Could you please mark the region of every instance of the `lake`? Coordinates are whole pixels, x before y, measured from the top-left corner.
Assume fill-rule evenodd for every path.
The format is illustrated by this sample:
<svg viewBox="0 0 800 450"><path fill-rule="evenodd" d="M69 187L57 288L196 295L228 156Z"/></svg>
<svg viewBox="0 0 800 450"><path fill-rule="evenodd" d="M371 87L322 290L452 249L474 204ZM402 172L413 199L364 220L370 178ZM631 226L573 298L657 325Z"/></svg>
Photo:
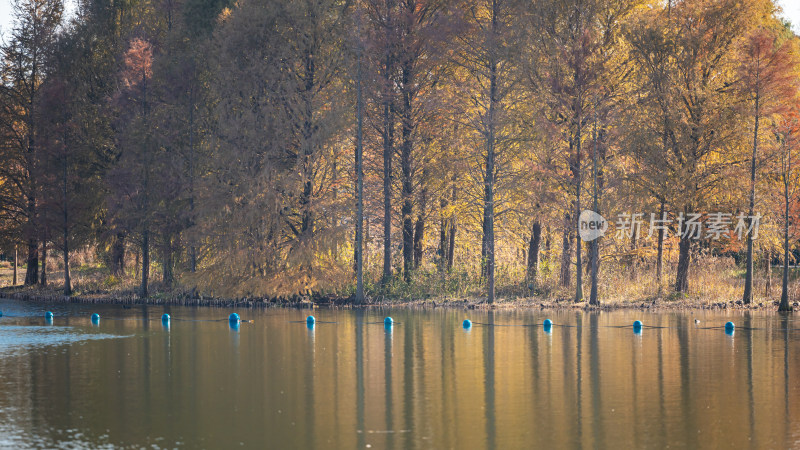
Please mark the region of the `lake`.
<svg viewBox="0 0 800 450"><path fill-rule="evenodd" d="M309 328L304 320L311 310L281 309L253 310L175 307L44 304L0 300L0 443L0 447L273 448L399 449L592 447L611 448L779 448L800 446L800 324L791 316L762 313L696 311L653 313L638 311L590 312L522 310L496 312L453 309L315 309L317 323ZM229 326L228 315L235 310L243 320L238 330ZM721 327L729 320L737 324L731 336ZM540 324L549 317L556 324L547 333ZM637 335L630 325L640 319L645 328ZM397 322L388 329L382 323L388 314ZM47 310L56 314L51 326L43 317ZM172 316L168 328L160 320L164 311ZM461 327L465 317L474 321L470 329ZM102 317L96 326L89 317L95 312Z"/></svg>

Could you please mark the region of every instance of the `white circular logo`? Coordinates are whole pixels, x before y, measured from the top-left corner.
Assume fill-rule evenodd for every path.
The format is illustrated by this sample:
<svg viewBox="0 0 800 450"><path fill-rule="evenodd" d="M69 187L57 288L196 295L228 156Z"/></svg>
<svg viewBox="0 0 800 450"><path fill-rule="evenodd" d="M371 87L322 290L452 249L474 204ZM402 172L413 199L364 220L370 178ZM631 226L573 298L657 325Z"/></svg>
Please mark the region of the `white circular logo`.
<svg viewBox="0 0 800 450"><path fill-rule="evenodd" d="M579 230L579 235L583 241L592 241L604 235L608 228L608 222L599 214L590 210L583 210L580 215L578 220Z"/></svg>

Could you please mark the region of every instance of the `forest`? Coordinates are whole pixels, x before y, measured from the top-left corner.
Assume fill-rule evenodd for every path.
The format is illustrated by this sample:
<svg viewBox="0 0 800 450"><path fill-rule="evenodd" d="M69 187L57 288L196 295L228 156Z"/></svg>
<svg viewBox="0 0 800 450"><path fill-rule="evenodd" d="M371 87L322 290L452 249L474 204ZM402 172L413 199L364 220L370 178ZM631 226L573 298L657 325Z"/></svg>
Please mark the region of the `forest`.
<svg viewBox="0 0 800 450"><path fill-rule="evenodd" d="M0 54L0 240L5 284L20 289L56 289L65 296L104 291L147 297L172 295L288 301L336 297L353 303L424 299L479 299L488 303L524 298L586 303L679 301L774 305L787 312L800 294L796 273L800 178L800 43L773 0L78 0L68 13L63 0L15 0L12 26L3 30ZM581 239L586 212L608 228L596 240Z"/></svg>

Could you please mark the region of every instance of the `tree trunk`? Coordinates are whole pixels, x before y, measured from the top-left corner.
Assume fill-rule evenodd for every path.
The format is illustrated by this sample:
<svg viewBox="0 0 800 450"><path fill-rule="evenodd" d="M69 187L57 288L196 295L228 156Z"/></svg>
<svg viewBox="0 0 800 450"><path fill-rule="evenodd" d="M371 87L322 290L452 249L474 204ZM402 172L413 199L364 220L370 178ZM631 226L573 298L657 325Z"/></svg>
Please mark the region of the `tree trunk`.
<svg viewBox="0 0 800 450"><path fill-rule="evenodd" d="M454 257L455 239L457 230L457 226L455 217L450 217L450 227L449 231L448 236L449 241L447 249L447 271L451 272L453 267L454 261Z"/></svg>
<svg viewBox="0 0 800 450"><path fill-rule="evenodd" d="M65 296L69 296L72 294L71 283L70 268L69 255L69 251L66 228L65 230L64 243L63 251L64 267L64 278L63 291Z"/></svg>
<svg viewBox="0 0 800 450"><path fill-rule="evenodd" d="M540 260L543 260L549 263L551 255L550 256L551 248L551 230L550 225L547 225L545 230L544 249L544 254L540 256Z"/></svg>
<svg viewBox="0 0 800 450"><path fill-rule="evenodd" d="M68 240L69 236L68 193L68 170L67 153L65 150L63 161L63 177L62 181L63 207L63 258L64 266L63 289L64 296L70 296L72 292L71 287L69 264L69 244ZM67 142L68 135L65 130L64 137L64 142Z"/></svg>
<svg viewBox="0 0 800 450"><path fill-rule="evenodd" d="M629 271L629 276L631 281L637 280L636 279L637 263L639 258L637 251L637 228L634 227L632 231L631 242L631 252L632 250L631 259L631 263Z"/></svg>
<svg viewBox="0 0 800 450"><path fill-rule="evenodd" d="M424 248L425 218L427 203L427 190L424 186L421 191L419 209L417 216L417 219L414 230L414 256L413 265L414 269L419 268L422 259ZM423 179L427 178L423 171Z"/></svg>
<svg viewBox="0 0 800 450"><path fill-rule="evenodd" d="M755 115L754 132L753 147L751 159L750 178L749 213L751 223L754 213L755 189L756 162L757 154L758 135L760 116L760 98L759 91L756 89L755 102ZM747 304L751 303L753 295L753 242L752 233L748 233L747 238L747 247L746 266L745 283L743 295L743 303Z"/></svg>
<svg viewBox="0 0 800 450"><path fill-rule="evenodd" d="M41 271L40 278L40 283L43 287L47 285L47 240L42 245Z"/></svg>
<svg viewBox="0 0 800 450"><path fill-rule="evenodd" d="M14 256L13 273L12 286L16 286L18 282L18 252L16 244L15 243L14 250Z"/></svg>
<svg viewBox="0 0 800 450"><path fill-rule="evenodd" d="M569 287L571 283L570 269L571 261L571 229L572 221L569 213L565 213L562 229L562 249L559 282L562 287Z"/></svg>
<svg viewBox="0 0 800 450"><path fill-rule="evenodd" d="M361 69L361 54L359 50L357 61L357 74L356 78L357 98L357 123L355 157L356 185L356 219L355 242L356 285L356 295L355 302L358 304L364 304L363 263L363 238L364 220L363 215L364 211L363 192L363 110L362 87L361 80L362 76Z"/></svg>
<svg viewBox="0 0 800 450"><path fill-rule="evenodd" d="M448 243L447 234L448 220L444 216L444 211L447 205L447 201L443 198L440 202L440 230L438 250L438 267L440 271L444 271L446 267L447 256L448 252Z"/></svg>
<svg viewBox="0 0 800 450"><path fill-rule="evenodd" d="M768 299L771 294L772 282L771 269L772 271L771 262L772 262L771 251L768 251L765 256L765 292L764 296Z"/></svg>
<svg viewBox="0 0 800 450"><path fill-rule="evenodd" d="M486 154L484 181L484 208L486 245L487 275L487 303L492 304L495 299L495 261L494 208L495 160L495 116L497 104L497 80L498 64L496 51L497 37L499 33L498 24L498 7L497 2L493 0L491 15L491 33L488 37L489 59L489 98L487 119Z"/></svg>
<svg viewBox="0 0 800 450"><path fill-rule="evenodd" d="M195 202L194 183L195 171L194 131L194 120L195 98L195 85L193 84L190 90L189 127L189 191L190 226L194 226L196 221L195 212ZM197 264L197 255L195 241L195 237L190 234L190 248L189 252L190 272L195 273Z"/></svg>
<svg viewBox="0 0 800 450"><path fill-rule="evenodd" d="M590 261L591 271L591 281L589 305L599 305L598 292L599 253L599 242L602 237L598 237L591 242L591 257ZM599 214L599 207L600 187L598 184L598 144L597 123L596 104L595 106L594 123L593 138L594 142L593 153L593 211Z"/></svg>
<svg viewBox="0 0 800 450"><path fill-rule="evenodd" d="M38 284L38 267L39 263L38 252L38 241L33 237L28 238L28 249L26 273L24 284L28 286Z"/></svg>
<svg viewBox="0 0 800 450"><path fill-rule="evenodd" d="M300 239L304 243L307 254L303 256L300 264L302 275L305 279L302 290L303 295L310 295L314 277L313 269L315 221L313 192L314 182L314 166L313 162L314 152L315 126L312 101L317 88L315 57L310 51L306 51L304 58L304 85L301 92L304 103L303 108L302 141L301 140L302 162L303 190L300 197L300 207L302 212L301 235Z"/></svg>
<svg viewBox="0 0 800 450"><path fill-rule="evenodd" d="M392 169L393 143L393 126L391 122L391 118L388 100L385 105L384 118L384 147L383 156L384 174L383 178L384 210L383 226L384 230L383 249L383 272L382 283L385 284L391 279L392 275L391 256L392 256L391 235L391 187Z"/></svg>
<svg viewBox="0 0 800 450"><path fill-rule="evenodd" d="M394 125L391 95L393 89L392 74L394 66L393 53L390 46L393 41L392 33L393 27L392 20L393 0L386 0L386 52L383 70L383 128L382 132L383 144L383 182L384 224L383 269L382 284L385 285L392 277L391 257L392 253L391 238L391 196L392 162L394 150Z"/></svg>
<svg viewBox="0 0 800 450"><path fill-rule="evenodd" d="M403 262L404 278L407 283L411 281L411 272L414 266L414 238L413 209L413 197L414 189L412 177L412 158L413 144L412 140L413 126L411 95L408 91L412 80L412 72L409 66L410 61L403 63L402 72L403 105L402 128L401 163L402 179L402 202L403 250Z"/></svg>
<svg viewBox="0 0 800 450"><path fill-rule="evenodd" d="M574 300L576 302L583 301L582 284L582 242L578 232L576 232L577 228L577 221L581 211L580 197L581 195L581 140L581 117L578 113L578 120L576 137L577 137L576 147L577 153L575 176L575 187L576 191L575 204L575 218L572 224L575 241L576 251L576 290Z"/></svg>
<svg viewBox="0 0 800 450"><path fill-rule="evenodd" d="M123 232L116 232L114 235L111 247L111 271L114 276L121 277L124 275L125 256L125 242L126 234Z"/></svg>
<svg viewBox="0 0 800 450"><path fill-rule="evenodd" d="M688 293L688 275L690 263L691 237L688 235L680 238L679 245L679 254L676 278L675 287L675 291L679 293Z"/></svg>
<svg viewBox="0 0 800 450"><path fill-rule="evenodd" d="M785 168L782 175L784 188L784 226L783 233L784 237L783 250L783 268L781 288L781 297L778 312L792 311L792 307L789 302L788 295L789 248L790 250L789 237L789 220L790 222L789 205L790 200L789 189L791 172L792 168L791 161L791 150L787 148Z"/></svg>
<svg viewBox="0 0 800 450"><path fill-rule="evenodd" d="M141 248L142 261L141 274L140 296L143 298L148 298L148 292L149 270L150 266L149 255L149 230L145 228L143 232L143 236Z"/></svg>
<svg viewBox="0 0 800 450"><path fill-rule="evenodd" d="M528 284L534 288L537 284L537 279L539 264L539 255L541 239L541 224L537 219L532 226L532 232L530 240L527 261L527 276Z"/></svg>
<svg viewBox="0 0 800 450"><path fill-rule="evenodd" d="M414 233L414 257L413 266L415 270L420 266L424 250L423 245L425 226L425 222L423 216L418 216L417 220L415 224Z"/></svg>
<svg viewBox="0 0 800 450"><path fill-rule="evenodd" d="M663 228L658 230L657 245L656 277L659 295L662 291L662 270L663 252L664 232ZM659 215L659 220L663 220L664 216L665 206L664 200L661 200L660 204Z"/></svg>

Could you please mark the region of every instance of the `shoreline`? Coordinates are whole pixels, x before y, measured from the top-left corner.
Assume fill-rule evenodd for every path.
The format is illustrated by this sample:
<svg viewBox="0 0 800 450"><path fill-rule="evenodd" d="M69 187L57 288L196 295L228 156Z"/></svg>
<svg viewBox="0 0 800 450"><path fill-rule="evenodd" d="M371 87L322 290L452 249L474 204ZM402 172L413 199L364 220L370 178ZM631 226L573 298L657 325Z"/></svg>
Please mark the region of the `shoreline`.
<svg viewBox="0 0 800 450"><path fill-rule="evenodd" d="M445 308L471 310L524 310L585 311L647 310L652 312L717 310L773 312L777 314L785 314L777 311L779 301L761 302L746 305L739 301L725 301L705 303L690 299L671 300L659 298L625 302L614 302L602 303L597 306L589 305L587 301L576 303L570 300L560 300L544 299L533 297L509 300L501 300L489 305L481 298L438 298L422 300L373 300L361 305L353 304L348 297L325 296L312 300L291 301L273 300L261 298L246 298L236 299L177 296L165 298L155 297L141 298L134 294L126 293L115 294L107 292L68 296L49 290L17 286L0 288L0 298L29 302L122 305L178 306L197 307L263 309L278 308L312 309L317 308L407 308L412 309ZM797 301L791 304L796 311L800 306Z"/></svg>

